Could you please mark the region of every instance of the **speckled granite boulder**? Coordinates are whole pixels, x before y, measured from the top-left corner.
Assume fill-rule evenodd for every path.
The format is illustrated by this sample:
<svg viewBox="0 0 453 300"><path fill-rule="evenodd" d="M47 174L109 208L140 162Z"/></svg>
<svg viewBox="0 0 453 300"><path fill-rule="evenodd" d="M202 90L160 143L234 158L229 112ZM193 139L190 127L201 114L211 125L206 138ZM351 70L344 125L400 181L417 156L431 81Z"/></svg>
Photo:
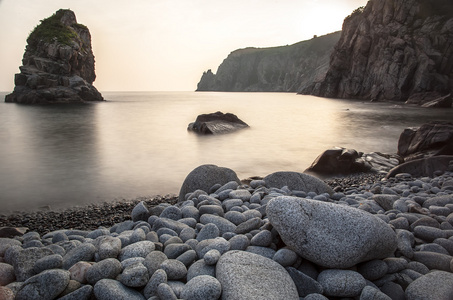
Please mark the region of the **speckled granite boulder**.
<svg viewBox="0 0 453 300"><path fill-rule="evenodd" d="M396 234L385 222L364 211L352 207L293 197L281 196L269 201L267 208L267 214L271 223L280 235L285 244L291 248L302 257L322 266L332 268L348 268L364 261L392 256L396 248Z"/></svg>
<svg viewBox="0 0 453 300"><path fill-rule="evenodd" d="M223 290L221 299L285 299L289 300L291 299L298 300L299 298L296 286L286 270L276 262L272 260L256 254L236 250L228 252L221 256L216 267L216 274L217 278L221 284Z"/></svg>

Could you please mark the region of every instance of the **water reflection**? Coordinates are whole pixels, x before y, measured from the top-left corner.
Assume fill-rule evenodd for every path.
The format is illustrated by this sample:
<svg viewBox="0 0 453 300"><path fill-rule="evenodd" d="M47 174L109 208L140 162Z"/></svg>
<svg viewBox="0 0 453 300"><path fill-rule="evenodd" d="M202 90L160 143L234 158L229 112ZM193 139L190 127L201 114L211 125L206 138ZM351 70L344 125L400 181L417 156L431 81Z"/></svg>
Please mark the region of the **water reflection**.
<svg viewBox="0 0 453 300"><path fill-rule="evenodd" d="M8 169L8 174L0 174L2 180L0 184L4 192L2 197L6 197L3 205L14 207L20 207L48 205L56 207L62 204L70 203L74 205L92 201L91 197L95 195L99 159L97 147L96 104L70 105L35 106L7 104L9 110L11 118L18 117L16 121L18 129L10 139L10 153L1 153L3 163ZM20 116L15 116L16 112Z"/></svg>

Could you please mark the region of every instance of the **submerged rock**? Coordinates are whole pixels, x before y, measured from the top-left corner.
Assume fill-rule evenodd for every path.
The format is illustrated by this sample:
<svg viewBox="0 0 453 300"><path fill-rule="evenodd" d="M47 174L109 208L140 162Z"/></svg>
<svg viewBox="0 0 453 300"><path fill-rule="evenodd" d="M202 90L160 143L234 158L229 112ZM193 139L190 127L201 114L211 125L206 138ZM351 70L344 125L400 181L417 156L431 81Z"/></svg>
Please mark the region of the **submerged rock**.
<svg viewBox="0 0 453 300"><path fill-rule="evenodd" d="M194 123L190 123L187 130L193 131L197 133L204 134L220 134L229 133L241 129L249 127L246 123L239 119L236 115L229 113L225 114L219 111L215 113L205 114L199 115Z"/></svg>
<svg viewBox="0 0 453 300"><path fill-rule="evenodd" d="M77 23L75 14L70 10L60 9L52 16L44 20L30 33L20 69L20 73L15 75L15 88L13 92L5 96L5 102L11 102L32 104L63 103L79 103L89 101L102 101L103 97L92 84L96 78L94 66L95 62L91 44L91 36L87 27Z"/></svg>

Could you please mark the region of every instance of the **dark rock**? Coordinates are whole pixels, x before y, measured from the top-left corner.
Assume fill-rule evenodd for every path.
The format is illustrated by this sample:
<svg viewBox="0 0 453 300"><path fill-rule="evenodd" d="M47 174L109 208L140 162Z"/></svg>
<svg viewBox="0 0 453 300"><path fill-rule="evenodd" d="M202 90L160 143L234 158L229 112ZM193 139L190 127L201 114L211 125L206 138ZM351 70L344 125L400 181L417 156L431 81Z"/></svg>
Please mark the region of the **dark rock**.
<svg viewBox="0 0 453 300"><path fill-rule="evenodd" d="M421 105L422 107L431 108L448 108L452 107L453 99L451 94L448 94L448 95L441 97L435 99L425 103Z"/></svg>
<svg viewBox="0 0 453 300"><path fill-rule="evenodd" d="M236 115L229 113L225 114L219 111L215 113L205 114L199 115L194 123L189 123L188 129L197 133L204 134L220 134L232 132L244 128L249 127L246 123L239 119Z"/></svg>
<svg viewBox="0 0 453 300"><path fill-rule="evenodd" d="M431 122L422 125L418 128L406 128L400 136L398 143L398 154L403 157L405 161L421 158L442 155L453 155L453 123L443 122Z"/></svg>
<svg viewBox="0 0 453 300"><path fill-rule="evenodd" d="M219 167L215 165L201 165L190 172L185 179L181 187L179 195L179 201L184 201L187 193L193 192L197 190L202 190L208 192L210 188L214 185L218 183L223 185L231 181L235 181L240 185L240 181L235 172L229 168Z"/></svg>
<svg viewBox="0 0 453 300"><path fill-rule="evenodd" d="M287 92L295 92L311 83L316 78L323 77L328 67L330 55L334 47L340 36L340 31L329 34L287 46L267 48L246 48L233 51L223 62L219 67L217 73L213 74L211 70L205 71L197 87L197 91L238 91Z"/></svg>
<svg viewBox="0 0 453 300"><path fill-rule="evenodd" d="M96 78L94 67L95 62L91 44L91 36L87 27L77 23L75 14L70 10L60 9L52 16L44 20L30 33L20 69L20 73L15 75L15 88L13 93L6 95L5 102L12 102L33 104L62 103L79 103L89 101L102 101L103 97L92 84Z"/></svg>
<svg viewBox="0 0 453 300"><path fill-rule="evenodd" d="M11 238L15 236L21 236L25 234L25 232L29 229L26 227L1 227L0 230L0 238Z"/></svg>
<svg viewBox="0 0 453 300"><path fill-rule="evenodd" d="M452 89L453 49L448 47L453 38L453 22L451 21L453 6L452 1L429 1L411 0L407 1L387 0L370 0L365 7L359 8L344 20L342 34L331 56L329 69L324 77L314 81L312 85L300 91L305 94L310 94L332 98L406 101L421 104L451 93Z"/></svg>
<svg viewBox="0 0 453 300"><path fill-rule="evenodd" d="M434 173L437 171L446 172L448 169L450 161L453 161L453 155L440 155L442 156L437 156L412 160L404 163L390 170L384 178L389 178L394 177L398 174L403 173L408 173L415 177L434 177Z"/></svg>
<svg viewBox="0 0 453 300"><path fill-rule="evenodd" d="M370 165L359 159L360 157L359 153L355 150L351 149L339 148L335 148L324 151L321 155L320 154L308 169L303 172L325 175L329 176L332 175L345 175L355 173L367 172L371 169Z"/></svg>

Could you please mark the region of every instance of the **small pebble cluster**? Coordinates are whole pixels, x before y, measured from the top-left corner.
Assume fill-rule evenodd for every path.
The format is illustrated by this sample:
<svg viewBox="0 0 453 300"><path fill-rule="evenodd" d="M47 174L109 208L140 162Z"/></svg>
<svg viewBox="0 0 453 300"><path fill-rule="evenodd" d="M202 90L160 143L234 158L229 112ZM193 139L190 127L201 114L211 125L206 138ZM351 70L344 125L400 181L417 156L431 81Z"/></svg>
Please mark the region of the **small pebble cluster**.
<svg viewBox="0 0 453 300"><path fill-rule="evenodd" d="M316 193L311 191L291 190L287 187L269 187L264 180L253 180L247 185L240 185L234 181L213 186L208 193L199 189L187 194L184 200L174 205L162 203L150 208L143 202L138 203L132 211L130 220L93 230L58 230L41 235L36 232L29 232L20 237L0 239L0 299L142 299L338 299L451 299L453 290L453 175L451 170L433 178L412 178L410 174L399 174L394 178L337 190L331 193Z"/></svg>

